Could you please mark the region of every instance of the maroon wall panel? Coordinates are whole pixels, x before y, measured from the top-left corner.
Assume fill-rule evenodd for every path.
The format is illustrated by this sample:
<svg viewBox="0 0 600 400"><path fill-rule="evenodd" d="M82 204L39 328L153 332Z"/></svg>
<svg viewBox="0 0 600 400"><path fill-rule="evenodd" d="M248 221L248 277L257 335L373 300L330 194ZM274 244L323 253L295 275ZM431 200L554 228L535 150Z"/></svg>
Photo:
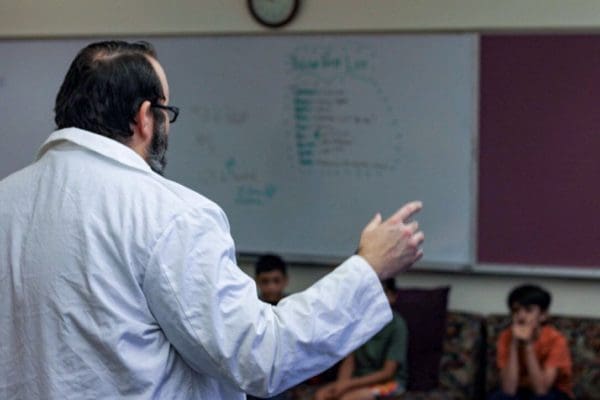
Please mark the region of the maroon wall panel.
<svg viewBox="0 0 600 400"><path fill-rule="evenodd" d="M595 267L600 266L600 35L543 35L491 36L481 38L479 195L478 238L478 262Z"/></svg>

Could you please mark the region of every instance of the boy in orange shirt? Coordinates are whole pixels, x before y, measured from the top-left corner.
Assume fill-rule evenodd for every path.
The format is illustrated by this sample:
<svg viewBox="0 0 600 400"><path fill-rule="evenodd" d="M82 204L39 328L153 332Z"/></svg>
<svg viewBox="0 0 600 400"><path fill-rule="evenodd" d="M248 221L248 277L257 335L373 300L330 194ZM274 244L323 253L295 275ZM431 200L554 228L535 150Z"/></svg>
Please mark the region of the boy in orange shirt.
<svg viewBox="0 0 600 400"><path fill-rule="evenodd" d="M558 330L546 324L551 297L547 291L538 286L526 284L513 289L508 298L508 305L512 315L512 325L500 333L497 345L497 365L500 370L501 390L490 396L490 400L567 400L573 398L572 385L572 364L567 340Z"/></svg>

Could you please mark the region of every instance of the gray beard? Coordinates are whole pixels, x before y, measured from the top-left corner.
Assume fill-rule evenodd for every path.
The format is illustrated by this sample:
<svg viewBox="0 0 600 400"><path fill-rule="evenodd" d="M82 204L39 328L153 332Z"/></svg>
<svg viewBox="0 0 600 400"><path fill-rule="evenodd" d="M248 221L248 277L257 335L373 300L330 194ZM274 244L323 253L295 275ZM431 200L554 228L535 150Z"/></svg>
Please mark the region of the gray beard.
<svg viewBox="0 0 600 400"><path fill-rule="evenodd" d="M166 154L168 146L168 136L165 130L165 123L159 123L155 125L152 139L147 151L147 162L151 169L159 175L163 175L167 164Z"/></svg>

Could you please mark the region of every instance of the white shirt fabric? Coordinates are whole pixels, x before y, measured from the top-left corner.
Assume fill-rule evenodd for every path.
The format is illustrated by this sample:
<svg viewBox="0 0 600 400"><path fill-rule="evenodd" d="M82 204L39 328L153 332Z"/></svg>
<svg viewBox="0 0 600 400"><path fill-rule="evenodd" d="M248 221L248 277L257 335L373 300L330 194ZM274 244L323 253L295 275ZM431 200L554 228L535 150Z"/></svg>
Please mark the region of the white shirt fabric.
<svg viewBox="0 0 600 400"><path fill-rule="evenodd" d="M360 256L353 256L306 291L286 297L277 307L258 301L254 281L237 267L227 219L221 209L208 199L151 171L145 161L128 147L105 137L71 127L54 132L41 148L37 162L0 181L0 399L244 399L244 392L267 397L285 389L328 367L366 341L391 319L390 307L374 271Z"/></svg>

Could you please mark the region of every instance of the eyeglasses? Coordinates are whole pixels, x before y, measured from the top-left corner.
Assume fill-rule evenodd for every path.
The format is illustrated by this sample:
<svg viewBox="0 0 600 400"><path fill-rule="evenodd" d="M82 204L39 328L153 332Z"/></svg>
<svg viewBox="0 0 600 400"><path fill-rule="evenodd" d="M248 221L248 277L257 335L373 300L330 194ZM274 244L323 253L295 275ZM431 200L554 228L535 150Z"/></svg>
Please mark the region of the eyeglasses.
<svg viewBox="0 0 600 400"><path fill-rule="evenodd" d="M169 106L158 104L151 104L151 107L161 109L166 111L168 115L170 123L174 123L176 120L179 114L179 108L174 106Z"/></svg>

